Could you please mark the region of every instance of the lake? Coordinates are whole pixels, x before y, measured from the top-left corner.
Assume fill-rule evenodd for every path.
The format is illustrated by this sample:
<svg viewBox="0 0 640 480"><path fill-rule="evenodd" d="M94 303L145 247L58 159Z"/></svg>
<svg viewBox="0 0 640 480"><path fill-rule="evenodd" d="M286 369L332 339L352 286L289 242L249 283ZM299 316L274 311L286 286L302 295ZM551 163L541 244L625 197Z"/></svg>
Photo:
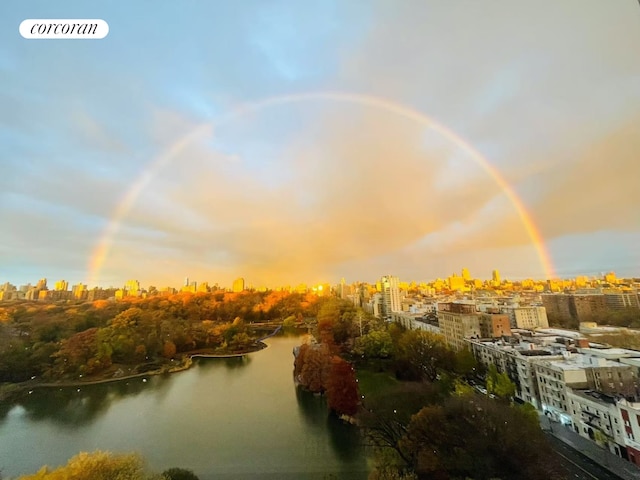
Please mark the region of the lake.
<svg viewBox="0 0 640 480"><path fill-rule="evenodd" d="M191 468L202 480L225 479L367 479L367 460L358 429L328 414L325 399L295 389L292 378L293 362L292 348L303 340L298 336L277 336L267 340L268 348L240 358L216 359L198 359L190 370L168 375L130 379L107 384L59 389L38 389L14 405L0 405L0 466L3 478L36 472L42 465L59 466L80 451L106 450L114 452L140 452L153 470L159 472L170 467Z"/></svg>

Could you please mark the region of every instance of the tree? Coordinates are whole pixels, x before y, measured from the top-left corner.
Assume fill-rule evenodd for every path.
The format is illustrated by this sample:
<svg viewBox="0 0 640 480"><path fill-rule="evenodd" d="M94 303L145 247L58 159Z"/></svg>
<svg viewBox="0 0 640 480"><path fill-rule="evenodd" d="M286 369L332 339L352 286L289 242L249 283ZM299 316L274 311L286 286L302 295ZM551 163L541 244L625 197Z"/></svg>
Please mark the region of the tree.
<svg viewBox="0 0 640 480"><path fill-rule="evenodd" d="M177 351L176 346L173 342L168 340L164 342L163 351L162 356L168 359L175 357L176 351Z"/></svg>
<svg viewBox="0 0 640 480"><path fill-rule="evenodd" d="M83 332L77 333L66 340L63 340L58 352L54 354L56 367L61 373L93 373L86 368L90 359L94 358L98 352L98 345L96 340L98 331L98 328L91 328Z"/></svg>
<svg viewBox="0 0 640 480"><path fill-rule="evenodd" d="M292 315L289 316L283 320L283 327L287 328L292 327L294 327L296 324L296 316Z"/></svg>
<svg viewBox="0 0 640 480"><path fill-rule="evenodd" d="M107 452L98 451L91 453L82 452L70 459L66 465L52 470L45 466L35 474L19 477L19 480L64 480L68 479L79 480L162 480L162 476L150 474L145 470L141 457L135 454L115 455Z"/></svg>
<svg viewBox="0 0 640 480"><path fill-rule="evenodd" d="M454 370L457 375L470 379L474 377L476 372L477 366L477 362L471 351L468 348L464 348L455 354Z"/></svg>
<svg viewBox="0 0 640 480"><path fill-rule="evenodd" d="M241 333L236 333L230 341L229 344L230 347L235 350L241 350L245 349L250 346L254 343L250 336L244 332L239 332Z"/></svg>
<svg viewBox="0 0 640 480"><path fill-rule="evenodd" d="M304 363L301 369L300 376L300 381L302 385L312 392L317 393L321 393L325 391L327 382L327 378L330 366L330 356L328 347L324 344L311 346L305 355Z"/></svg>
<svg viewBox="0 0 640 480"><path fill-rule="evenodd" d="M327 400L329 408L338 414L353 415L357 412L359 401L358 391L355 373L352 366L348 362L337 356L332 357L329 371L326 382L326 386Z"/></svg>
<svg viewBox="0 0 640 480"><path fill-rule="evenodd" d="M31 376L32 372L29 353L22 342L16 341L0 351L2 358L0 365L0 382L19 382L27 380Z"/></svg>
<svg viewBox="0 0 640 480"><path fill-rule="evenodd" d="M365 430L368 445L384 450L393 450L397 456L397 460L405 464L409 464L410 460L400 448L400 441L405 434L408 425L413 415L420 411L425 405L437 403L442 401L441 393L435 384L422 382L402 382L391 388L386 389L382 392L376 392L368 395L364 401L364 407L358 415L360 421Z"/></svg>
<svg viewBox="0 0 640 480"><path fill-rule="evenodd" d="M412 417L405 436L399 441L399 447L420 478L431 479L470 478L487 480L493 478L520 480L533 480L541 478L555 479L559 477L550 458L550 448L538 424L520 409L495 402L485 397L469 395L449 397L442 405L433 405L425 407ZM528 448L521 448L525 443Z"/></svg>
<svg viewBox="0 0 640 480"><path fill-rule="evenodd" d="M168 480L200 480L192 471L187 469L179 468L174 467L164 471L163 476Z"/></svg>
<svg viewBox="0 0 640 480"><path fill-rule="evenodd" d="M339 300L332 298L323 303L319 310L317 317L317 322L318 335L320 342L329 345L333 345L335 342L333 329L341 316Z"/></svg>
<svg viewBox="0 0 640 480"><path fill-rule="evenodd" d="M488 393L493 394L504 400L511 400L516 391L516 386L510 379L506 373L499 373L495 365L493 363L489 366L486 384Z"/></svg>
<svg viewBox="0 0 640 480"><path fill-rule="evenodd" d="M430 332L415 330L410 330L403 332L398 341L397 352L397 373L399 377L411 380L420 380L435 381L441 370L450 368L454 360L454 354L445 343L444 337Z"/></svg>
<svg viewBox="0 0 640 480"><path fill-rule="evenodd" d="M308 343L304 343L298 347L297 353L295 354L294 363L294 378L298 381L300 380L301 376L306 360L307 355L311 347Z"/></svg>
<svg viewBox="0 0 640 480"><path fill-rule="evenodd" d="M364 355L369 358L389 358L394 352L393 340L389 332L380 330L374 330L367 334L357 338L355 343L354 352L359 355Z"/></svg>

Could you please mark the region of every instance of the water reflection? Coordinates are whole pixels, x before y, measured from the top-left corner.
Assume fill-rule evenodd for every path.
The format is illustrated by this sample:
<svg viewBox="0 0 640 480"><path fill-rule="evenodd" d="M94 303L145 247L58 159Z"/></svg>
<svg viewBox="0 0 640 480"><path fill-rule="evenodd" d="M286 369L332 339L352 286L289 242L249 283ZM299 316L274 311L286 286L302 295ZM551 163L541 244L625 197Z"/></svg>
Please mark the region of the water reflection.
<svg viewBox="0 0 640 480"><path fill-rule="evenodd" d="M362 437L359 429L355 426L347 423L334 414L330 413L327 407L326 400L323 396L317 396L298 387L296 390L296 396L301 417L306 421L308 425L319 431L328 431L330 444L332 448L338 457L345 462L349 462L357 460L362 457L363 453Z"/></svg>
<svg viewBox="0 0 640 480"><path fill-rule="evenodd" d="M11 477L37 471L43 464L60 465L82 450L140 451L154 471L160 471L173 466L184 465L196 472L202 480L253 478L260 479L313 479L330 478L358 480L367 478L366 455L357 456L357 428L343 423L338 418L329 418L325 398L295 389L292 376L293 362L292 350L301 339L277 336L268 340L269 348L242 358L194 359L196 364L188 371L168 375L124 380L109 384L63 389L37 389L8 408L3 405L6 417L0 424L0 462L5 469L2 473Z"/></svg>
<svg viewBox="0 0 640 480"><path fill-rule="evenodd" d="M315 395L298 387L294 386L298 405L301 416L307 423L307 424L315 429L321 430L325 428L326 419L328 412L324 397L318 396Z"/></svg>
<svg viewBox="0 0 640 480"><path fill-rule="evenodd" d="M296 337L296 338L300 337L309 333L307 328L306 327L302 328L298 327L283 327L279 334L279 336L286 337Z"/></svg>
<svg viewBox="0 0 640 480"><path fill-rule="evenodd" d="M216 357L208 358L204 357L196 358L194 360L196 370L199 376L205 376L218 369L222 369L234 371L244 368L250 365L252 361L251 355L246 355L241 357L226 357L214 358Z"/></svg>
<svg viewBox="0 0 640 480"><path fill-rule="evenodd" d="M248 366L252 361L252 357L249 355L245 355L241 357L233 357L218 359L227 369L232 370L243 368Z"/></svg>
<svg viewBox="0 0 640 480"><path fill-rule="evenodd" d="M363 452L362 437L359 428L353 425L346 423L334 414L328 414L326 424L331 444L338 457L344 461L350 462L362 457Z"/></svg>
<svg viewBox="0 0 640 480"><path fill-rule="evenodd" d="M170 383L167 379L148 377L138 377L109 383L92 385L83 385L76 387L34 389L31 393L8 405L3 410L4 414L16 406L22 407L29 419L36 422L43 421L51 421L63 427L73 428L91 423L107 412L111 404L122 398L136 396L145 391L153 390L155 395L161 395L163 391L168 391Z"/></svg>
<svg viewBox="0 0 640 480"><path fill-rule="evenodd" d="M5 402L0 402L0 424L4 421L8 414L13 407L15 405L7 401Z"/></svg>

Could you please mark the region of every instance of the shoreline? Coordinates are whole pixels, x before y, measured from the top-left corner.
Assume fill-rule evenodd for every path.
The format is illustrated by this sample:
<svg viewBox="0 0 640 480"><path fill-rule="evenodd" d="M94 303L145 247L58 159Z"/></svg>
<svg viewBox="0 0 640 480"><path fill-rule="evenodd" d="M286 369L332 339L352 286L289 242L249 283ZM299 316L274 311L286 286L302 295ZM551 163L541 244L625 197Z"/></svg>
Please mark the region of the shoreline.
<svg viewBox="0 0 640 480"><path fill-rule="evenodd" d="M97 379L85 381L72 381L28 383L32 381L11 384L13 383L6 384L6 391L0 386L0 402L14 401L28 390L33 390L41 388L69 388L110 383L149 376L154 376L175 373L185 371L192 367L193 363L193 358L234 358L243 357L252 353L258 352L267 348L268 344L264 342L264 338L256 342L259 348L241 353L217 354L201 353L197 352L193 353L185 352L182 360L179 365L173 366L167 365L162 368L146 372L127 375L117 377Z"/></svg>

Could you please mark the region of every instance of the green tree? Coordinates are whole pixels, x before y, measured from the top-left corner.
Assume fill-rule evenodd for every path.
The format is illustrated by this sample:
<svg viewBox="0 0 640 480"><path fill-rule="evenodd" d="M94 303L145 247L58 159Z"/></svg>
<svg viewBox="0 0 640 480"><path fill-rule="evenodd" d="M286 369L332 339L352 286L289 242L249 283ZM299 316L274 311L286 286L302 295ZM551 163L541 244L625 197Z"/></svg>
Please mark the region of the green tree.
<svg viewBox="0 0 640 480"><path fill-rule="evenodd" d="M364 355L369 358L387 358L392 356L394 347L393 344L393 340L389 332L380 330L374 330L367 334L357 338L354 347L354 352L358 355Z"/></svg>
<svg viewBox="0 0 640 480"><path fill-rule="evenodd" d="M506 400L511 400L515 394L516 390L516 386L510 379L506 373L499 373L495 365L491 364L489 367L486 381L487 393L496 395L499 398Z"/></svg>
<svg viewBox="0 0 640 480"><path fill-rule="evenodd" d="M368 445L384 450L393 450L398 461L405 465L410 464L410 459L400 447L400 441L406 433L407 427L413 415L420 411L425 405L438 403L442 401L441 393L435 384L423 382L401 382L393 387L385 389L381 392L373 392L367 395L364 401L364 407L358 415L359 420L365 431Z"/></svg>
<svg viewBox="0 0 640 480"><path fill-rule="evenodd" d="M254 342L248 334L244 332L240 332L235 334L229 342L229 346L234 350L243 350L251 346Z"/></svg>
<svg viewBox="0 0 640 480"><path fill-rule="evenodd" d="M399 442L400 449L413 467L419 478L430 479L471 478L482 480L497 478L517 480L536 480L542 478L556 479L561 478L557 472L549 446L538 424L520 410L476 395L450 397L441 405L427 406L412 418L405 435ZM521 448L524 443L528 448Z"/></svg>
<svg viewBox="0 0 640 480"><path fill-rule="evenodd" d="M283 327L287 328L294 327L296 324L296 316L292 315L289 316L283 320Z"/></svg>
<svg viewBox="0 0 640 480"><path fill-rule="evenodd" d="M444 339L441 335L419 330L407 330L400 336L396 349L397 373L399 377L411 380L422 380L435 381L440 371L450 368L454 361L454 354L445 343Z"/></svg>
<svg viewBox="0 0 640 480"><path fill-rule="evenodd" d="M163 476L168 480L199 480L192 470L174 467L166 470L163 472Z"/></svg>
<svg viewBox="0 0 640 480"><path fill-rule="evenodd" d="M30 362L30 355L28 350L22 341L16 341L0 350L2 361L0 361L0 382L19 382L27 380L33 372Z"/></svg>
<svg viewBox="0 0 640 480"><path fill-rule="evenodd" d="M318 335L320 342L329 345L335 344L334 331L334 327L339 320L341 315L339 299L331 298L323 303L319 310L317 317L317 325Z"/></svg>
<svg viewBox="0 0 640 480"><path fill-rule="evenodd" d="M467 348L464 348L455 354L454 370L457 375L470 379L474 377L477 369L477 362L471 351Z"/></svg>

